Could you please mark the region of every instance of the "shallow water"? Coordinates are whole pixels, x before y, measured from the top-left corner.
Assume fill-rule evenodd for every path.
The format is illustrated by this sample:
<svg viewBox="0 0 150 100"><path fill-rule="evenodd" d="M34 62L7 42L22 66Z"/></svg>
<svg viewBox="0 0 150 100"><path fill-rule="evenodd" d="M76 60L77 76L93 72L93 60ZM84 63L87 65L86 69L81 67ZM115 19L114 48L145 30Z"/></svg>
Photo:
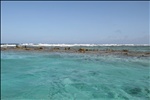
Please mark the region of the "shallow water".
<svg viewBox="0 0 150 100"><path fill-rule="evenodd" d="M1 54L1 96L2 100L26 100L28 99L33 100L37 99L48 100L149 100L150 98L150 61L149 63L150 58L146 57L140 58L134 57L130 57L118 55L103 55L89 54L67 53L60 53L56 52L51 53L41 52L28 52L2 51Z"/></svg>

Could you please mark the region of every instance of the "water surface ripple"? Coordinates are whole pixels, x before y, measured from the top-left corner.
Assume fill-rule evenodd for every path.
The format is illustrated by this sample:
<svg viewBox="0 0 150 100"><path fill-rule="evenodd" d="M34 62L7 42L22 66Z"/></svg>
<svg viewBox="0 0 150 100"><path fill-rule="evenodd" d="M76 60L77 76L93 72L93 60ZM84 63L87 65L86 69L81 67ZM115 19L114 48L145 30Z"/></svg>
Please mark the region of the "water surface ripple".
<svg viewBox="0 0 150 100"><path fill-rule="evenodd" d="M61 53L55 52L57 53L29 52L2 51L1 58L1 99L4 100L36 100L40 99L41 100L150 100L150 66L149 57L140 57L142 58L113 55L104 55L90 54L68 53Z"/></svg>

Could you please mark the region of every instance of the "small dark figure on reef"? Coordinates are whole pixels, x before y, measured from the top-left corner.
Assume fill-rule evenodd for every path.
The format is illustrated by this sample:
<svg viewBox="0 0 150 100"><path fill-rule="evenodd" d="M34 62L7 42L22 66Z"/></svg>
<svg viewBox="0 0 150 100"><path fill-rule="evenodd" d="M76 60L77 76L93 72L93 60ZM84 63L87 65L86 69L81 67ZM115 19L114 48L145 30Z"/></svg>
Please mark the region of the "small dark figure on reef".
<svg viewBox="0 0 150 100"><path fill-rule="evenodd" d="M85 51L89 51L87 48Z"/></svg>
<svg viewBox="0 0 150 100"><path fill-rule="evenodd" d="M122 50L124 52L128 52L128 50L124 50L126 49Z"/></svg>
<svg viewBox="0 0 150 100"><path fill-rule="evenodd" d="M16 45L16 48L19 48L19 45Z"/></svg>
<svg viewBox="0 0 150 100"><path fill-rule="evenodd" d="M66 50L70 50L70 47L66 48L64 49Z"/></svg>
<svg viewBox="0 0 150 100"><path fill-rule="evenodd" d="M41 49L43 49L43 47L38 48Z"/></svg>

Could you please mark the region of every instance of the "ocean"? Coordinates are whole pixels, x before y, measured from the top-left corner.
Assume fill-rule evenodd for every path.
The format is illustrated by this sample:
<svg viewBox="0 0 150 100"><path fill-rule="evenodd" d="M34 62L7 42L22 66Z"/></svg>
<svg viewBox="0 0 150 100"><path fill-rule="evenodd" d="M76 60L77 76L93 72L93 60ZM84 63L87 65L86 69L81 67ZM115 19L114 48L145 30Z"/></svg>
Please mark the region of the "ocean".
<svg viewBox="0 0 150 100"><path fill-rule="evenodd" d="M21 51L9 50L7 51L1 51L1 99L4 100L149 100L150 98L150 57L143 57L129 56L109 54L109 55L96 54L80 53L54 52L45 52L25 51ZM90 48L109 49L107 48L116 49L125 49L135 51L149 52L149 46L122 46L124 47L116 46L109 47L107 46L91 46L86 46L86 48Z"/></svg>

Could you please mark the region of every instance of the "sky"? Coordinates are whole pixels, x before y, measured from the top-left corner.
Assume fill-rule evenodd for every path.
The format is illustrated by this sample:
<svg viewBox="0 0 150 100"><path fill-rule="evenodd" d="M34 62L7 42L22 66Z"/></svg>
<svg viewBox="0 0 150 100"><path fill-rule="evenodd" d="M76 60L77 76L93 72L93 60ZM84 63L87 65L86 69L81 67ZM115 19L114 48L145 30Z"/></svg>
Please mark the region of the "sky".
<svg viewBox="0 0 150 100"><path fill-rule="evenodd" d="M84 43L107 44L149 44L149 40L150 36L149 31L150 31L149 27L150 19L149 21L150 11L150 5L149 1L90 1L33 1L2 1L1 4L1 43Z"/></svg>

